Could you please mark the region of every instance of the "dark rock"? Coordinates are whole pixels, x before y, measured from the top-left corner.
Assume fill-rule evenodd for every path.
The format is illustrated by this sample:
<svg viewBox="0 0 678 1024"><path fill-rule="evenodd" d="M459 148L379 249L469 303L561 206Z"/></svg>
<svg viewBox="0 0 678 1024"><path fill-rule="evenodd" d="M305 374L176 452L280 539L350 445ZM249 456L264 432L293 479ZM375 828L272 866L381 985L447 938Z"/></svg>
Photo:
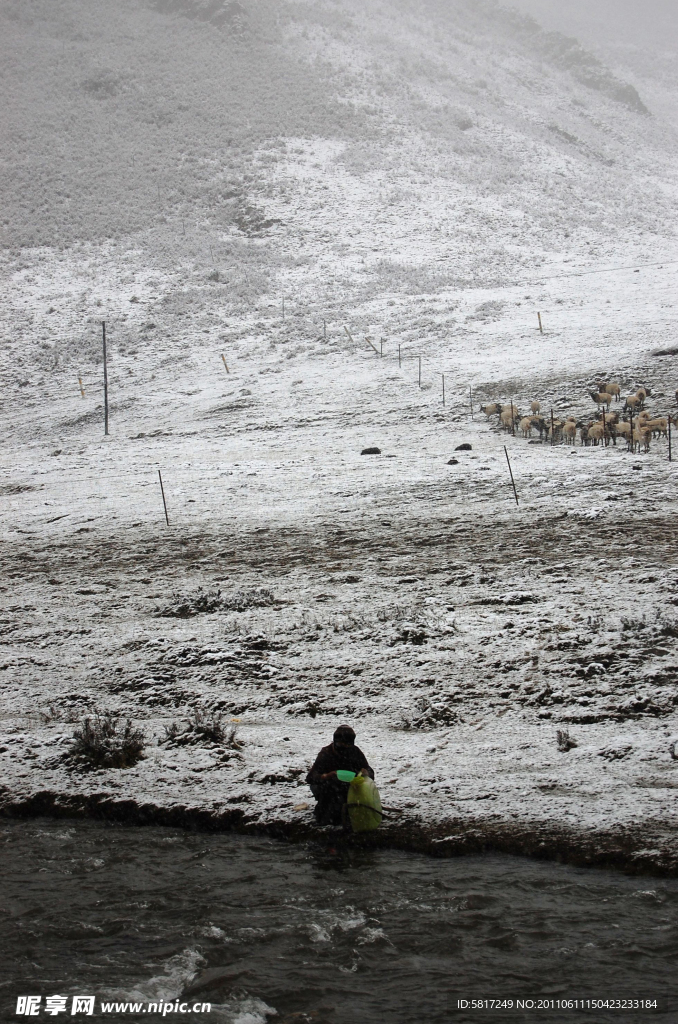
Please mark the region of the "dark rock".
<svg viewBox="0 0 678 1024"><path fill-rule="evenodd" d="M238 971L231 967L221 966L208 969L200 973L184 990L182 994L185 997L191 997L200 993L213 992L228 992L234 985L236 981L251 972L242 970Z"/></svg>
<svg viewBox="0 0 678 1024"><path fill-rule="evenodd" d="M472 445L469 443L462 443L462 444L456 447L454 451L468 451L472 450Z"/></svg>
<svg viewBox="0 0 678 1024"><path fill-rule="evenodd" d="M381 449L375 446L371 446L366 448L361 451L360 455L376 455L381 454Z"/></svg>
<svg viewBox="0 0 678 1024"><path fill-rule="evenodd" d="M642 466L638 465L635 465L631 468L635 471L639 471L642 470Z"/></svg>
<svg viewBox="0 0 678 1024"><path fill-rule="evenodd" d="M459 464L459 460L455 459L456 458L451 458L448 462L447 464L450 465L455 465Z"/></svg>

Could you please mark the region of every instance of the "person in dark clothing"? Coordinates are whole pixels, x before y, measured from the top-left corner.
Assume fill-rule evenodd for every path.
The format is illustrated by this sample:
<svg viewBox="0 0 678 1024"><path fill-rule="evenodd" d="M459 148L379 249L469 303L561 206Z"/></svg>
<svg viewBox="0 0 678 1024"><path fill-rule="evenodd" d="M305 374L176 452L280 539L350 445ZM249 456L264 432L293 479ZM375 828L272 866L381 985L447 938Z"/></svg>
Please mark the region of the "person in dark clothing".
<svg viewBox="0 0 678 1024"><path fill-rule="evenodd" d="M318 825L339 825L347 823L344 810L347 800L349 784L340 781L335 773L339 770L346 770L374 778L374 773L361 750L355 744L355 731L348 726L340 726L334 733L332 743L321 749L306 779L317 802L314 812Z"/></svg>

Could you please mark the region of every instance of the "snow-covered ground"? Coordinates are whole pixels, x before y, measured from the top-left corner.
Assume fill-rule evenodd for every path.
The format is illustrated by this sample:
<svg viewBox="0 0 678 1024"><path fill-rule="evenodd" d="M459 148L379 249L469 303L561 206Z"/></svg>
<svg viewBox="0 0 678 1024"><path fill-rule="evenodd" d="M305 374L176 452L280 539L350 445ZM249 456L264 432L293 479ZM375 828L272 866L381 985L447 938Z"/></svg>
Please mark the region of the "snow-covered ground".
<svg viewBox="0 0 678 1024"><path fill-rule="evenodd" d="M377 835L386 841L444 852L483 846L677 871L678 599L676 466L660 436L645 455L611 447L553 446L500 431L479 407L495 400L587 421L596 413L590 395L603 381L618 381L625 396L646 385L652 414L676 414L676 207L675 82L644 49L609 70L569 40L534 31L501 7L436 3L248 4L239 24L203 22L191 0L165 14L128 0L120 8L64 2L41 6L35 23L19 8L3 16L16 100L6 106L8 195L0 267L1 578L0 727L3 808L94 810L141 820L182 820L307 834L312 822L304 773L337 724L352 722L393 815ZM82 774L64 756L77 723L98 710L131 718L146 734L145 758L132 768ZM195 712L220 713L239 729L240 748L166 742ZM108 326L110 433L104 437L101 320ZM177 611L202 599L214 609L181 618ZM161 470L170 524L165 522L157 470Z"/></svg>
<svg viewBox="0 0 678 1024"><path fill-rule="evenodd" d="M72 366L5 372L2 560L3 564L2 749L4 806L94 793L106 801L243 813L240 826L302 828L311 821L303 775L337 723L349 720L375 769L386 805L402 812L384 832L439 839L479 834L527 849L544 842L572 858L588 836L624 834L610 846L645 863L676 864L675 803L678 769L669 747L678 734L678 568L675 564L676 472L663 439L641 456L617 447L554 447L503 434L478 409L487 399L511 399L524 411L535 398L544 409L593 416L589 392L600 376L618 379L625 393L643 383L653 390L648 406L659 414L675 409L673 356L652 357L651 348L672 341L676 263L647 259L637 275L630 254L616 252L606 273L536 278L527 285L372 304L343 319L332 310L316 337L320 309L289 309L233 325L222 339L149 296L110 325L110 436L104 438L100 370L89 369L82 398ZM94 708L129 716L147 732L146 758L133 768L79 774L62 761L76 722ZM237 720L242 748L167 745L164 730L198 708ZM11 320L22 307L45 322L62 270L42 257L40 283L15 276ZM179 619L170 613L200 590L221 592L222 610ZM556 731L567 730L578 746L559 752ZM162 471L170 523L165 525L157 469ZM155 343L130 343L150 322ZM520 505L511 491L504 444L511 459ZM383 359L365 341L366 328L376 345L385 337ZM546 334L534 326L539 305ZM416 355L423 354L421 389ZM359 454L375 444L381 455Z"/></svg>

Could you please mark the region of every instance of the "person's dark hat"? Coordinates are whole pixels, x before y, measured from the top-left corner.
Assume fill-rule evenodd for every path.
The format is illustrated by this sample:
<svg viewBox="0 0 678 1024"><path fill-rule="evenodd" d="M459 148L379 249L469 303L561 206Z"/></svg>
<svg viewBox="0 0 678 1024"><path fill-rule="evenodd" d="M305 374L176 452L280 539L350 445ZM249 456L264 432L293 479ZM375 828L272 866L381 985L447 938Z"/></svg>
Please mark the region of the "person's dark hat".
<svg viewBox="0 0 678 1024"><path fill-rule="evenodd" d="M349 725L342 725L336 729L333 735L333 740L348 744L353 745L355 741L355 732Z"/></svg>

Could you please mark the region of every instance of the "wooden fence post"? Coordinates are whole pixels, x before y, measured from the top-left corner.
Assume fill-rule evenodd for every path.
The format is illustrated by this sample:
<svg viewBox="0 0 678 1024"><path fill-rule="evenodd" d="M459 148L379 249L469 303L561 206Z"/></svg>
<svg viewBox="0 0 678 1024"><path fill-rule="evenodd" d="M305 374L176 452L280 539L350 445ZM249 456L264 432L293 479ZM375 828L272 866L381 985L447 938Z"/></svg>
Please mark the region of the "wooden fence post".
<svg viewBox="0 0 678 1024"><path fill-rule="evenodd" d="M669 411L668 420L668 459L670 463L672 460L672 446L671 423L671 415Z"/></svg>
<svg viewBox="0 0 678 1024"><path fill-rule="evenodd" d="M512 485L517 506L519 503L518 496L513 476L510 462L508 452L506 446L504 446L505 453L509 470Z"/></svg>
<svg viewBox="0 0 678 1024"><path fill-rule="evenodd" d="M539 328L541 334L543 335L544 332L542 323L541 314L542 313L538 312L538 316Z"/></svg>
<svg viewBox="0 0 678 1024"><path fill-rule="evenodd" d="M107 363L106 323L102 321L103 343L103 362L104 384L104 417L105 435L109 435L108 390Z"/></svg>
<svg viewBox="0 0 678 1024"><path fill-rule="evenodd" d="M169 526L169 522L167 509L162 478L161 473L159 468L158 470L159 480L160 482L161 492L163 504L166 520L167 525Z"/></svg>

